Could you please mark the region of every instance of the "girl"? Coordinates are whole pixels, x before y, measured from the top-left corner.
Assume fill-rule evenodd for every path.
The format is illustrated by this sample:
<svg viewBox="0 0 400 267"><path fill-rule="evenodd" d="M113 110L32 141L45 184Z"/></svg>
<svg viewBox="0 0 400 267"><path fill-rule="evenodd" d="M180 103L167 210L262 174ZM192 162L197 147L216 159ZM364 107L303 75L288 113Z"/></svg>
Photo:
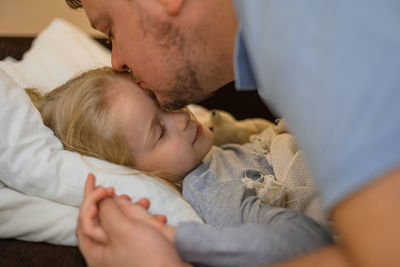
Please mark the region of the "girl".
<svg viewBox="0 0 400 267"><path fill-rule="evenodd" d="M212 147L212 134L207 128L203 127L187 109L173 111L161 109L151 95L134 83L129 73L118 73L109 68L101 68L84 73L42 97L32 89L26 90L42 115L44 123L51 128L67 149L143 171L168 182L176 189L182 181L182 194L193 206L207 224L224 227L237 227L233 232L227 228L208 228L198 224L182 223L176 241L174 234L166 236L176 243L181 256L187 261L208 265L249 266L281 260L316 248L331 242L330 234L322 227L309 218L296 211L268 205L259 199L254 189L245 188L241 179L263 180L270 179L269 183L275 186L274 192L283 192L275 188L282 186L269 177L275 173L266 156L268 148L262 145L262 139L243 145L232 144L221 147ZM99 220L96 206L103 198L114 193L99 194L103 188L94 186L93 177L88 182L81 208L78 226L78 236L100 241L107 245L108 239ZM191 244L194 231L197 235L196 244ZM285 195L278 195L283 199ZM188 227L193 229L187 232Z"/></svg>
<svg viewBox="0 0 400 267"><path fill-rule="evenodd" d="M78 152L84 155L91 156L136 169L152 175L154 177L160 177L167 181L176 188L184 176L200 163L212 146L212 135L209 129L202 126L187 109L172 111L161 110L153 99L135 84L128 73L117 73L110 68L107 67L88 71L41 97L34 89L26 89L34 104L40 112L45 125L50 128L63 144L65 149Z"/></svg>

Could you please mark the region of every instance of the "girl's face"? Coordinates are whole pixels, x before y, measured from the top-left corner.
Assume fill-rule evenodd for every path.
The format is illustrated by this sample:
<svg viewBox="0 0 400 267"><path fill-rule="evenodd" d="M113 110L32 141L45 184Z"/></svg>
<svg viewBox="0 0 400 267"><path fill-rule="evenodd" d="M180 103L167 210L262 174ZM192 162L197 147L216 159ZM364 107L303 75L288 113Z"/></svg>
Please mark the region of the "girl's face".
<svg viewBox="0 0 400 267"><path fill-rule="evenodd" d="M212 134L208 128L202 126L196 119L187 109L176 111L165 111L159 108L155 102L146 92L133 82L126 78L117 79L114 84L116 91L116 95L112 102L111 113L120 125L123 135L128 142L130 152L136 167L142 170L153 172L165 172L178 177L183 177L190 171L197 166L206 155L212 146Z"/></svg>

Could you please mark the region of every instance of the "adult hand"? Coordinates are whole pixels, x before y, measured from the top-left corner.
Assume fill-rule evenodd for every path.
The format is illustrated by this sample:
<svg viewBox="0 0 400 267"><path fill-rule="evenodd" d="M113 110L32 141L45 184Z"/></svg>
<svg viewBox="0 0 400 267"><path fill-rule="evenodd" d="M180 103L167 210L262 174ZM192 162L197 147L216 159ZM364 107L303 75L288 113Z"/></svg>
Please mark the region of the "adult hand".
<svg viewBox="0 0 400 267"><path fill-rule="evenodd" d="M165 224L166 220L164 216L153 216L146 211L149 206L148 200L142 199L138 201L139 205L131 204L127 196L116 197L112 188L95 187L94 176L89 174L85 189L85 197L82 203L78 220L77 233L79 247L84 256L88 266L185 266L185 263L180 259L176 250L172 242L159 230L168 229ZM101 201L98 209L96 204Z"/></svg>
<svg viewBox="0 0 400 267"><path fill-rule="evenodd" d="M166 224L167 218L163 215L152 215L146 211L148 210L150 204L147 199L143 199L139 200L140 205L136 205L131 203L128 199L120 197L114 197L115 203L116 203L124 214L124 215L133 220L141 220L146 223L154 227L158 230L170 241L174 244L175 238L175 231L176 231L175 227L170 226Z"/></svg>

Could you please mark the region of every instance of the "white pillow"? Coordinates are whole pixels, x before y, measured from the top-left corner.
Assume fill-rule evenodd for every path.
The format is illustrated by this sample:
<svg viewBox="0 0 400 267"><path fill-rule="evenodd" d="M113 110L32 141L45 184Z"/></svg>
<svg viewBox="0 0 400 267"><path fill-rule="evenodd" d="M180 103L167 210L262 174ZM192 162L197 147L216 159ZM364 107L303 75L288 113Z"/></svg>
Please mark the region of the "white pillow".
<svg viewBox="0 0 400 267"><path fill-rule="evenodd" d="M57 19L36 38L31 49L24 56L22 61L18 62L8 58L0 63L0 180L6 187L0 186L0 209L13 212L8 203L1 200L10 195L9 190L16 190L11 194L22 203L26 203L25 210L29 209L29 203L35 203L27 214L34 215L39 203L49 208L47 216L36 213L37 218L25 218L27 222L31 221L37 224L36 229L47 230L51 234L28 236L13 227L13 221L24 219L17 209L13 216L4 217L4 213L0 215L1 226L0 237L16 237L23 239L63 244L76 244L75 237L69 236L74 233L75 223L66 229L67 222L60 227L53 223L41 221L41 217L50 217L52 210L58 209L57 216L62 218L62 205L74 206L75 212L65 208L65 215L75 222L78 209L83 197L83 186L89 172L95 173L99 185L114 186L118 194L127 193L135 201L143 196L151 200L150 212L167 215L169 224L176 225L182 221L192 220L201 222L200 218L191 205L178 194L157 180L144 175L133 175L132 170L90 157L83 157L77 153L63 150L61 143L42 122L40 115L22 88L34 86L44 93L63 83L77 73L99 66L110 65L110 53L95 41L71 25L61 20ZM15 236L8 236L4 230L6 217L9 229L14 229ZM55 229L43 229L51 226Z"/></svg>
<svg viewBox="0 0 400 267"><path fill-rule="evenodd" d="M55 19L45 30L41 32L33 42L30 50L25 53L21 61L17 61L12 58L7 58L0 62L0 69L4 70L20 87L36 87L42 92L47 92L64 83L78 73L86 71L93 68L104 66L110 66L111 63L110 52L104 47L74 26L61 19Z"/></svg>

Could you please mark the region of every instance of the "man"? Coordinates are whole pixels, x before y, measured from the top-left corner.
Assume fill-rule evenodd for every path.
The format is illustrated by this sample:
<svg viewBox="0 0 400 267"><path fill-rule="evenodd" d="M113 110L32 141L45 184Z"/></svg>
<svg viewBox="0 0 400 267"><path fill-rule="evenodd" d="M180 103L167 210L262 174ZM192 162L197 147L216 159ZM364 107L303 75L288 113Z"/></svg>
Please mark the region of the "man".
<svg viewBox="0 0 400 267"><path fill-rule="evenodd" d="M286 119L309 158L326 208L330 212L340 238L337 243L278 266L400 266L398 251L400 239L400 195L397 191L400 186L400 125L398 121L400 92L399 86L400 6L397 1L348 0L328 1L313 0L297 2L257 0L248 1L208 0L197 1L183 0L114 0L81 0L92 26L108 35L113 42L112 63L116 70L132 70L141 86L154 92L159 102L168 107L177 107L200 100L222 85L235 79L238 88L258 88L260 95ZM134 220L118 206L117 201L109 199L100 205L101 222L106 226L112 225L109 214L116 210L127 231L135 232L133 225L144 225L146 221ZM78 226L80 246L89 262L96 257L85 239L85 230ZM120 239L112 239L121 246L111 251L117 256L129 259L128 241L122 242L124 236L120 233ZM116 236L116 229L105 227L109 236ZM179 257L175 255L171 264L181 264ZM233 59L235 58L235 78ZM172 248L166 244L163 248Z"/></svg>

